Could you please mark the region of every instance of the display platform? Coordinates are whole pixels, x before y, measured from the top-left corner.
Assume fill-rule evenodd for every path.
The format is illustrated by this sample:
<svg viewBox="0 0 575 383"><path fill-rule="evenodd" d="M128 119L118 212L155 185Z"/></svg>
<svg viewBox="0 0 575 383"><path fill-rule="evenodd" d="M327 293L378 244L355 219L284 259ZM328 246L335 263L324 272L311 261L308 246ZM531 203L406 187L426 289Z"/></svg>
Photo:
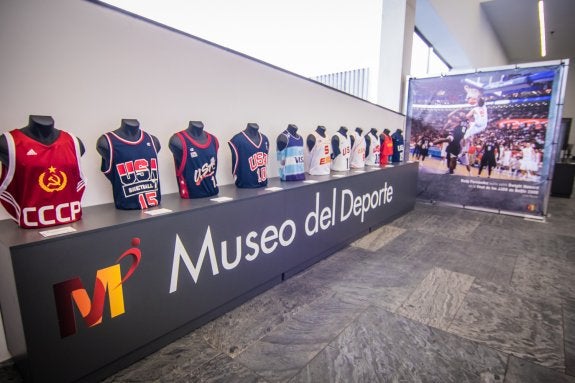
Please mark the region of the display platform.
<svg viewBox="0 0 575 383"><path fill-rule="evenodd" d="M110 204L85 208L82 220L69 225L75 232L45 237L38 230L20 229L11 221L0 221L0 301L8 348L27 381L42 382L98 381L196 328L345 246L355 239L413 209L416 199L418 164L412 163L394 167L369 169L325 176L308 176L307 181L287 182L271 179L267 188L238 190L234 185L223 186L215 198L181 200L177 194L163 196L161 207L146 211L121 211Z"/></svg>
<svg viewBox="0 0 575 383"><path fill-rule="evenodd" d="M575 178L575 163L556 163L554 169L554 170L551 188L551 195L557 197L570 198L573 191L573 185Z"/></svg>

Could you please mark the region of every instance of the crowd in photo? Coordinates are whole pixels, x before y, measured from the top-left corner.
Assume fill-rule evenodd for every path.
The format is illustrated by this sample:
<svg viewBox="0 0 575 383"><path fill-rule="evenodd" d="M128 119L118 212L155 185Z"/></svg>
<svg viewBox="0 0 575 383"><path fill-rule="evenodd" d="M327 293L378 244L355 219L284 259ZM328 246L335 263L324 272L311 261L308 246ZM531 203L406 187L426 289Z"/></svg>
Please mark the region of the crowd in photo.
<svg viewBox="0 0 575 383"><path fill-rule="evenodd" d="M482 131L465 138L465 143L462 142L462 154L467 155L468 166L479 168L481 175L482 158L487 151L494 149L495 162L494 167L496 172L517 178L534 179L539 176L542 164L549 106L549 100L541 100L541 97L524 98L525 93L518 93L510 96L521 102L493 103L497 96L485 98L488 110L487 126ZM464 108L434 108L415 106L412 115L417 117L411 119L411 140L412 158L423 163L428 156L445 158L449 137L453 136L454 125L463 125L466 130L471 122L468 115L473 106L470 105Z"/></svg>

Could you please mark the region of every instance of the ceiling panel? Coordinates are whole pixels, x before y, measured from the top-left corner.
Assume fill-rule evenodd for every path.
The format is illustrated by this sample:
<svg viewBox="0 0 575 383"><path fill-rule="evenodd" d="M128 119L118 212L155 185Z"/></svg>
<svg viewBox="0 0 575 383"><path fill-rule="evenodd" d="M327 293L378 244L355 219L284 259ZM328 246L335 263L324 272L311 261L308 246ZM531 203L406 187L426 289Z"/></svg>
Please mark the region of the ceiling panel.
<svg viewBox="0 0 575 383"><path fill-rule="evenodd" d="M538 0L485 0L480 4L500 41L511 63L515 63L568 58L575 58L575 0L545 0L545 16L547 43L547 57L540 57L538 10Z"/></svg>

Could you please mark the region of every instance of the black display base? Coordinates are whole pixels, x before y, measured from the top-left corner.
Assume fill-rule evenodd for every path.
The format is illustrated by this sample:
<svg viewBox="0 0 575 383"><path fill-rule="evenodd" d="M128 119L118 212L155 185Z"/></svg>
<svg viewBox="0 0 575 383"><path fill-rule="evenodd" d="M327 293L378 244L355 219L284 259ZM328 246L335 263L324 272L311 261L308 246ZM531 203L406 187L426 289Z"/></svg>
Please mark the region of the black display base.
<svg viewBox="0 0 575 383"><path fill-rule="evenodd" d="M554 169L553 178L551 188L551 195L555 197L570 198L572 194L573 190L573 185L575 178L575 163L556 163Z"/></svg>
<svg viewBox="0 0 575 383"><path fill-rule="evenodd" d="M43 238L39 230L20 229L11 221L0 221L0 301L8 348L27 381L42 382L97 381L123 368L228 311L333 253L373 229L413 209L415 202L418 168L415 163L383 169L378 168L320 177L308 177L307 181L281 182L277 179L270 180L268 189L238 189L231 185L220 187L219 200L210 199L181 200L177 194L163 196L161 207L148 211L120 211L111 204L84 208L83 220L69 225L75 232ZM153 216L147 213L169 209L165 214Z"/></svg>

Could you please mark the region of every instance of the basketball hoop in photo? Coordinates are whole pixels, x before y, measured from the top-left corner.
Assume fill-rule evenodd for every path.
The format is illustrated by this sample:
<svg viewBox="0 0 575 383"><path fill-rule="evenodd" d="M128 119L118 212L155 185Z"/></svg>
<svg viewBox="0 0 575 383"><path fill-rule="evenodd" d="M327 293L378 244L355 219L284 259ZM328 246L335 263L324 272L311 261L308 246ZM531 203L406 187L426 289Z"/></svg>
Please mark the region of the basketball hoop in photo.
<svg viewBox="0 0 575 383"><path fill-rule="evenodd" d="M468 85L464 85L464 89L466 92L466 100L469 105L473 105L473 106L477 105L478 100L481 96L481 92L476 88L472 87Z"/></svg>

